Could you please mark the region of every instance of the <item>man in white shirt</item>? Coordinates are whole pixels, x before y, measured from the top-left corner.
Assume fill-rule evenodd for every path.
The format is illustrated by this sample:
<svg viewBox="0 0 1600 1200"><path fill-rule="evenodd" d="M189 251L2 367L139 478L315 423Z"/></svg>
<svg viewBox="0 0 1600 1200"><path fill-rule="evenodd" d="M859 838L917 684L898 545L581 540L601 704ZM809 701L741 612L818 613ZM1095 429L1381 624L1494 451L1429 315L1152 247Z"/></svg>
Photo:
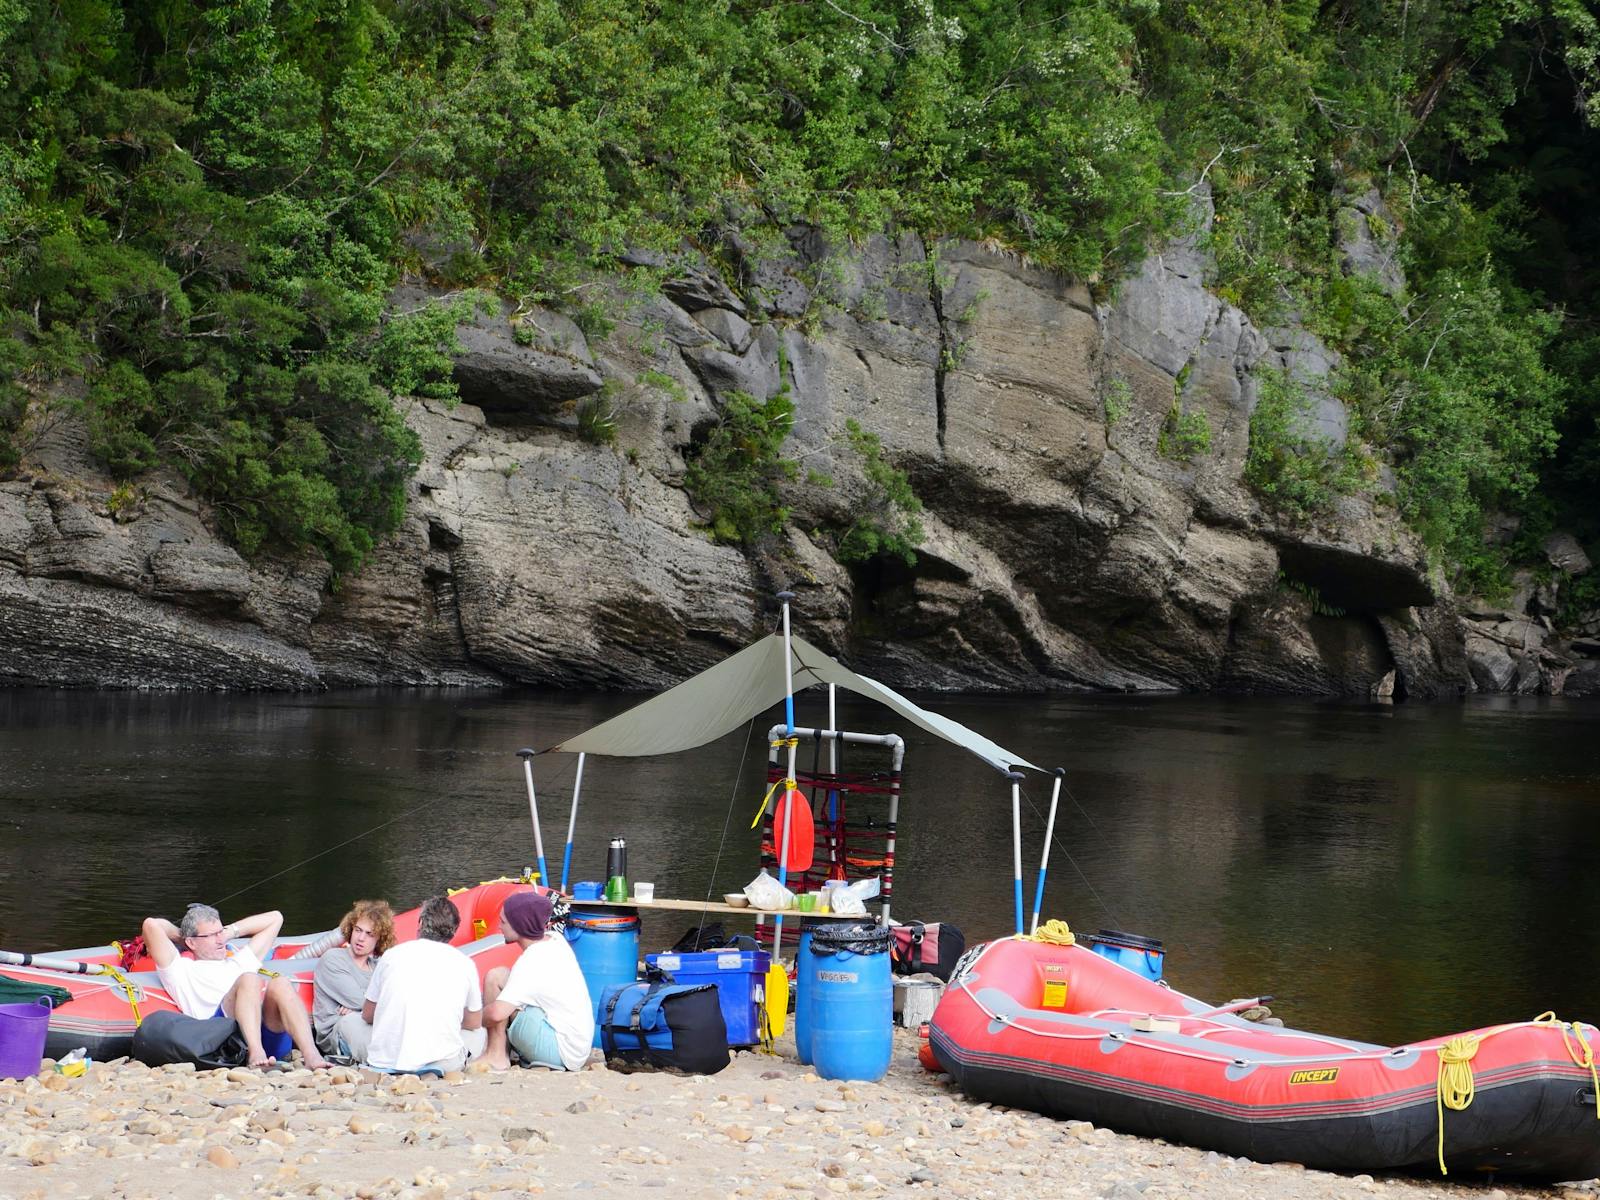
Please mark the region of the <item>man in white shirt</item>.
<svg viewBox="0 0 1600 1200"><path fill-rule="evenodd" d="M515 1049L525 1064L568 1070L580 1070L588 1060L595 1033L593 1002L575 955L564 936L547 930L553 907L547 895L523 891L507 898L502 910L500 932L523 950L511 968L497 967L486 976L488 1042L484 1060L493 1071L509 1069L509 1049Z"/></svg>
<svg viewBox="0 0 1600 1200"><path fill-rule="evenodd" d="M337 1030L354 1057L378 1069L394 1072L457 1071L484 1050L483 1006L477 970L471 959L449 944L459 924L460 914L445 895L426 900L419 915L418 939L397 944L378 959L362 1010L341 1018Z"/></svg>
<svg viewBox="0 0 1600 1200"><path fill-rule="evenodd" d="M226 926L215 907L191 904L179 927L161 917L146 918L142 930L148 952L154 961L163 987L185 1015L201 1019L227 1015L237 1023L247 1046L249 1066L263 1067L288 1056L291 1046L299 1048L307 1066L319 1070L329 1065L315 1047L308 1014L289 977L267 978L258 973L270 954L284 917L277 911L258 914ZM248 937L248 944L230 948L230 938ZM185 948L193 957L183 957Z"/></svg>

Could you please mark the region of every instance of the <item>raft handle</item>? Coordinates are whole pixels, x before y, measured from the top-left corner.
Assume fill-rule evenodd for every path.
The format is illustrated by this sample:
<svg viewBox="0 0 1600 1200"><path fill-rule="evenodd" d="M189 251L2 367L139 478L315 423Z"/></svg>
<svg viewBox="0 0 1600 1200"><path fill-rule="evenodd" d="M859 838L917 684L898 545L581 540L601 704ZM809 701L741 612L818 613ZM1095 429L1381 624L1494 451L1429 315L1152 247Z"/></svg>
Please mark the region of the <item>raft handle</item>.
<svg viewBox="0 0 1600 1200"><path fill-rule="evenodd" d="M1574 1104L1581 1108L1592 1108L1596 1106L1596 1091L1591 1087L1585 1086L1576 1090L1574 1097Z"/></svg>

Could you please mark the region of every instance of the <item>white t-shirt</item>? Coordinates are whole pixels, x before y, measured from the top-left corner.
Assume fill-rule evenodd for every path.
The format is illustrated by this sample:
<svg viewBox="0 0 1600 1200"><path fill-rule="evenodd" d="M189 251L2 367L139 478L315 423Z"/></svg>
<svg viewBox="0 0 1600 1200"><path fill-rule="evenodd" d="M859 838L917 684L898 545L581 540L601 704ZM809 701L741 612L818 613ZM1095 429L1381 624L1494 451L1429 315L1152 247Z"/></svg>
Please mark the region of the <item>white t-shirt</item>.
<svg viewBox="0 0 1600 1200"><path fill-rule="evenodd" d="M229 957L219 960L201 960L180 956L167 966L159 968L157 973L163 987L185 1015L202 1019L214 1017L222 1001L242 975L258 972L262 964L247 944L229 952Z"/></svg>
<svg viewBox="0 0 1600 1200"><path fill-rule="evenodd" d="M569 1070L578 1070L586 1063L593 1044L595 1025L591 996L572 948L561 934L550 934L526 948L512 966L508 980L497 1000L518 1008L535 1005L542 1009L556 1035L563 1064Z"/></svg>
<svg viewBox="0 0 1600 1200"><path fill-rule="evenodd" d="M373 1066L389 1070L410 1071L459 1054L463 1046L462 1013L483 1008L478 973L471 960L450 944L420 938L395 945L378 960L365 998L375 1003L373 1030L367 1060Z"/></svg>

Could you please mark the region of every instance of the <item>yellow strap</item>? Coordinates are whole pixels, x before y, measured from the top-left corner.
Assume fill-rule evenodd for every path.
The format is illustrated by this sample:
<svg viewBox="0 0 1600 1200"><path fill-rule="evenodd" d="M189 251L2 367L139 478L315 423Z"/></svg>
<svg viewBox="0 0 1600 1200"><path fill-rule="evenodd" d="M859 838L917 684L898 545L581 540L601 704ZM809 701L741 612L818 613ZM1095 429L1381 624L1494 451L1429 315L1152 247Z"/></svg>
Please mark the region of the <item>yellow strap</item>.
<svg viewBox="0 0 1600 1200"><path fill-rule="evenodd" d="M142 1024L142 1016L140 1012L135 985L116 967L108 964L104 968L104 973L112 978L122 989L132 1011L136 1027Z"/></svg>
<svg viewBox="0 0 1600 1200"><path fill-rule="evenodd" d="M792 778L775 781L769 788L763 797L757 812L749 827L754 830L761 820L774 793L781 784L785 785L786 789L797 789L797 780Z"/></svg>
<svg viewBox="0 0 1600 1200"><path fill-rule="evenodd" d="M1437 1086L1436 1107L1438 1114L1438 1160L1442 1176L1447 1174L1444 1158L1444 1107L1460 1112L1470 1106L1475 1096L1475 1083L1470 1063L1478 1051L1482 1038L1469 1034L1453 1038L1441 1045L1437 1051L1440 1063Z"/></svg>
<svg viewBox="0 0 1600 1200"><path fill-rule="evenodd" d="M1024 936L1023 940L1030 940L1046 944L1070 946L1075 944L1076 939L1067 922L1059 919L1051 919L1040 926L1034 934Z"/></svg>

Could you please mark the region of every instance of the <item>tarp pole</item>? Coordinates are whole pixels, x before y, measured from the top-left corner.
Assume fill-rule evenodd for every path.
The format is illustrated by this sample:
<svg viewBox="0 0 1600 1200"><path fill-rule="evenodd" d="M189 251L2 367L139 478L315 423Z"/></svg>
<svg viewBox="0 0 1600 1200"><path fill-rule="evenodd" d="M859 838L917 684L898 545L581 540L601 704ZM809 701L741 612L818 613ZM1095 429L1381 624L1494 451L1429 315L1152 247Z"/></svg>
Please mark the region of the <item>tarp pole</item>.
<svg viewBox="0 0 1600 1200"><path fill-rule="evenodd" d="M836 786L830 788L828 794L828 826L830 833L830 878L833 874L833 868L840 862L843 851L838 812L839 792ZM829 771L836 785L838 772L838 727L836 713L836 684L830 683L828 687Z"/></svg>
<svg viewBox="0 0 1600 1200"><path fill-rule="evenodd" d="M586 754L579 753L564 853L560 885L560 891L567 892L568 880L573 849L575 825L581 791ZM548 879L545 883L548 887Z"/></svg>
<svg viewBox="0 0 1600 1200"><path fill-rule="evenodd" d="M787 753L787 765L784 782L795 777L796 750L791 643L790 606L794 594L780 591L777 596L782 606L786 698L785 705ZM786 887L788 864L788 837L793 805L781 801L784 813L779 845L780 885ZM775 919L771 959L776 963L780 954L783 919L781 915Z"/></svg>
<svg viewBox="0 0 1600 1200"><path fill-rule="evenodd" d="M535 788L531 764L535 751L524 747L516 753L523 759L526 787L530 808L540 880L543 885L548 887L550 883L542 842L542 833L538 813Z"/></svg>
<svg viewBox="0 0 1600 1200"><path fill-rule="evenodd" d="M1017 771L1008 771L1007 777L1011 782L1014 883L1015 931L1018 936L1022 935L1024 927L1023 888L1022 873L1020 814L1020 783L1023 777L1022 773Z"/></svg>
<svg viewBox="0 0 1600 1200"><path fill-rule="evenodd" d="M1048 860L1051 847L1059 797L1065 772L1063 768L1056 768L1039 875L1037 883L1031 919L1030 934L1037 933L1046 880Z"/></svg>

